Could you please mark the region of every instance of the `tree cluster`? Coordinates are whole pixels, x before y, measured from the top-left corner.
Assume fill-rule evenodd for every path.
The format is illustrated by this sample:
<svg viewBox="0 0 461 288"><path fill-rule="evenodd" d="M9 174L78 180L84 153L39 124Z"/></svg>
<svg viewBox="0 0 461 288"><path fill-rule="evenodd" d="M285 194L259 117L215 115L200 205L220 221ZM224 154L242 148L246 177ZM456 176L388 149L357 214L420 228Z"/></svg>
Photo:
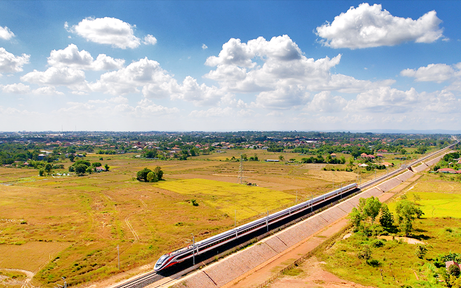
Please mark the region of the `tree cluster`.
<svg viewBox="0 0 461 288"><path fill-rule="evenodd" d="M372 197L367 199L360 198L358 208L353 208L349 216L351 222L356 232L359 231L367 235L375 235L380 234L383 232L398 232L398 230L407 236L412 232L414 220L421 217L424 213L422 211L416 204L405 199L400 200L397 204L396 209L396 218L390 211L387 205L383 203L381 203L377 197Z"/></svg>
<svg viewBox="0 0 461 288"><path fill-rule="evenodd" d="M74 172L79 176L83 176L85 173L90 174L97 171L96 167L100 167L103 165L99 162L95 162L91 163L87 160L77 160L70 166L69 167L69 172ZM110 166L106 163L104 167L106 171L109 171Z"/></svg>
<svg viewBox="0 0 461 288"><path fill-rule="evenodd" d="M137 179L138 181L151 182L155 182L159 181L163 179L163 170L162 172L161 167L158 166L152 171L151 169L145 168L137 172Z"/></svg>

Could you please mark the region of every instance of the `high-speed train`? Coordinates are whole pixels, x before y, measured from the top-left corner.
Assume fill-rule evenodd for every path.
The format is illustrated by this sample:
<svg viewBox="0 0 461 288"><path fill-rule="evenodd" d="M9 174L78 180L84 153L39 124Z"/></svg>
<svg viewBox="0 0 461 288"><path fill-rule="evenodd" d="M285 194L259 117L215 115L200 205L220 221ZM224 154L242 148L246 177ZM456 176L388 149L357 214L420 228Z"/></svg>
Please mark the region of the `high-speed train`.
<svg viewBox="0 0 461 288"><path fill-rule="evenodd" d="M282 220L295 214L301 212L314 206L337 196L348 192L357 188L357 184L354 183L335 190L307 201L298 204L243 225L195 243L195 245L191 245L161 256L154 266L154 271L160 271L173 265L184 261L198 255L225 244L238 238Z"/></svg>

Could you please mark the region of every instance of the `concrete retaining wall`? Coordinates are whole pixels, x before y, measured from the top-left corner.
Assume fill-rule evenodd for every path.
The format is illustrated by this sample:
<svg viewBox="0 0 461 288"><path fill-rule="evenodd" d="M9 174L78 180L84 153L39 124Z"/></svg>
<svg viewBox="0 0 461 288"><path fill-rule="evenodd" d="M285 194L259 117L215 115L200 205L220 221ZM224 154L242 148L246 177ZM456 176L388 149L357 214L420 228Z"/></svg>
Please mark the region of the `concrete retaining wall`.
<svg viewBox="0 0 461 288"><path fill-rule="evenodd" d="M393 178L378 185L377 187L384 192L386 192L401 184L403 182L398 175L396 178Z"/></svg>
<svg viewBox="0 0 461 288"><path fill-rule="evenodd" d="M398 178L403 182L409 179L414 176L415 173L412 172L408 170L407 171L399 175Z"/></svg>
<svg viewBox="0 0 461 288"><path fill-rule="evenodd" d="M415 171L417 173L422 171L429 167L425 162L422 162L421 165L415 166L417 167L412 167L413 171Z"/></svg>
<svg viewBox="0 0 461 288"><path fill-rule="evenodd" d="M426 162L427 165L430 166L431 166L439 162L440 160L441 158L442 160L443 155L441 156L439 156L433 159Z"/></svg>

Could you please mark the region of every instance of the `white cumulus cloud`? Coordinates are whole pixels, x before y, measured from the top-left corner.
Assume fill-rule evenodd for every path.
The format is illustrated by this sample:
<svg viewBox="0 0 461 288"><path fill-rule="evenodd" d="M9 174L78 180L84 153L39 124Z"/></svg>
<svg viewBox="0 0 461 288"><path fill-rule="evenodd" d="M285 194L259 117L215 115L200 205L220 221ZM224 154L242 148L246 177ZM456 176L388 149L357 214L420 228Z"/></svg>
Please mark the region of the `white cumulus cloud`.
<svg viewBox="0 0 461 288"><path fill-rule="evenodd" d="M166 71L162 69L157 61L150 60L146 57L127 66L116 71L109 72L102 74L100 78L97 82L90 85L94 91L106 92L115 95L123 95L123 94L139 92L138 87L142 87L150 85L153 85L158 89L150 94L148 90L145 90L145 96L162 97L170 94L169 87L175 85L169 85L165 83L176 82Z"/></svg>
<svg viewBox="0 0 461 288"><path fill-rule="evenodd" d="M15 36L13 32L7 27L1 27L0 25L0 39L9 40L13 37Z"/></svg>
<svg viewBox="0 0 461 288"><path fill-rule="evenodd" d="M35 70L21 77L22 81L43 85L57 85L55 86L63 85L61 86L76 85L85 81L85 74L83 71L70 68L66 67L61 67L59 68L55 67L51 67L44 71L39 71Z"/></svg>
<svg viewBox="0 0 461 288"><path fill-rule="evenodd" d="M440 83L451 79L456 76L456 72L454 68L446 64L430 64L425 67L421 67L416 70L412 69L408 69L402 70L400 74L403 76L415 78L416 81L425 82L429 81L434 82ZM457 67L457 65L454 66Z"/></svg>
<svg viewBox="0 0 461 288"><path fill-rule="evenodd" d="M143 43L146 45L155 45L157 43L157 39L153 36L149 34L148 35L144 37L144 39Z"/></svg>
<svg viewBox="0 0 461 288"><path fill-rule="evenodd" d="M33 93L37 95L63 95L65 94L61 92L56 90L57 89L53 86L46 86L38 88L34 90L33 89Z"/></svg>
<svg viewBox="0 0 461 288"><path fill-rule="evenodd" d="M287 35L272 38L268 41L262 37L242 43L240 39L231 39L224 45L218 56L212 56L207 59L205 64L217 68L204 75L204 77L218 82L221 90L233 93L257 93L255 104L266 109L288 109L305 105L311 92L317 93L321 91L337 91L345 93L359 93L373 89L389 86L395 82L394 80L386 80L373 82L366 80L358 80L350 76L331 73L331 69L340 63L342 55L340 54L332 58L327 57L316 59L306 57L296 43Z"/></svg>
<svg viewBox="0 0 461 288"><path fill-rule="evenodd" d="M77 46L75 44L71 44L64 49L60 50L52 50L48 59L48 65L59 68L66 67L75 69L88 70L112 70L121 68L126 60L120 59L115 59L111 57L104 54L99 54L95 62L93 58L90 53L84 50L79 51Z"/></svg>
<svg viewBox="0 0 461 288"><path fill-rule="evenodd" d="M8 52L2 47L0 47L0 73L10 73L19 72L23 71L22 66L29 63L30 55L22 54L22 56L16 56L13 54Z"/></svg>
<svg viewBox="0 0 461 288"><path fill-rule="evenodd" d="M280 85L276 90L270 91L265 91L258 94L256 98L256 105L268 109L290 109L298 107L302 105L306 104L309 99L309 94L306 90L302 85Z"/></svg>
<svg viewBox="0 0 461 288"><path fill-rule="evenodd" d="M14 83L16 84L11 84L3 86L2 89L4 93L21 94L25 94L30 92L30 88L29 86L22 83Z"/></svg>
<svg viewBox="0 0 461 288"><path fill-rule="evenodd" d="M95 43L111 45L115 47L123 49L130 48L137 48L141 43L139 38L135 36L133 28L136 27L119 19L110 17L105 17L103 18L86 18L72 27L69 31L73 32L84 38L88 41L95 42Z"/></svg>
<svg viewBox="0 0 461 288"><path fill-rule="evenodd" d="M414 110L422 103L422 98L413 87L407 91L402 91L394 88L386 87L379 87L381 88L374 89L358 94L355 100L349 101L345 109L355 111L364 111L382 113L402 113Z"/></svg>
<svg viewBox="0 0 461 288"><path fill-rule="evenodd" d="M400 44L404 42L413 41L420 43L431 43L443 36L443 29L439 28L439 24L442 22L436 15L436 11L431 11L425 14L416 20L409 18L404 18L393 16L379 4L375 4L371 6L367 3L363 3L356 8L352 7L345 13L336 16L332 24L328 23L316 28L318 37L324 38L321 43L332 48L348 48L352 49L385 46L392 46Z"/></svg>
<svg viewBox="0 0 461 288"><path fill-rule="evenodd" d="M312 101L308 104L307 110L320 113L327 112L337 112L342 111L347 104L347 100L339 96L332 96L330 91L323 91L313 96Z"/></svg>

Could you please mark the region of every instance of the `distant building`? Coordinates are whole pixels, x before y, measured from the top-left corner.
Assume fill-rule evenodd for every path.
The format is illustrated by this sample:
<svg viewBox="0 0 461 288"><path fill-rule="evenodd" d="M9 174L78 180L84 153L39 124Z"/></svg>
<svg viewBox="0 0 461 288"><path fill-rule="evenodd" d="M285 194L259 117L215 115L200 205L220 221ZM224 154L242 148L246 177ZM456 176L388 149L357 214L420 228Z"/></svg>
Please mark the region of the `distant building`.
<svg viewBox="0 0 461 288"><path fill-rule="evenodd" d="M441 173L447 173L454 174L457 172L454 169L450 168L443 168L436 170Z"/></svg>
<svg viewBox="0 0 461 288"><path fill-rule="evenodd" d="M97 167L95 168L96 172L103 172L107 170L103 167Z"/></svg>
<svg viewBox="0 0 461 288"><path fill-rule="evenodd" d="M279 160L277 159L267 159L264 161L269 162L279 162Z"/></svg>

